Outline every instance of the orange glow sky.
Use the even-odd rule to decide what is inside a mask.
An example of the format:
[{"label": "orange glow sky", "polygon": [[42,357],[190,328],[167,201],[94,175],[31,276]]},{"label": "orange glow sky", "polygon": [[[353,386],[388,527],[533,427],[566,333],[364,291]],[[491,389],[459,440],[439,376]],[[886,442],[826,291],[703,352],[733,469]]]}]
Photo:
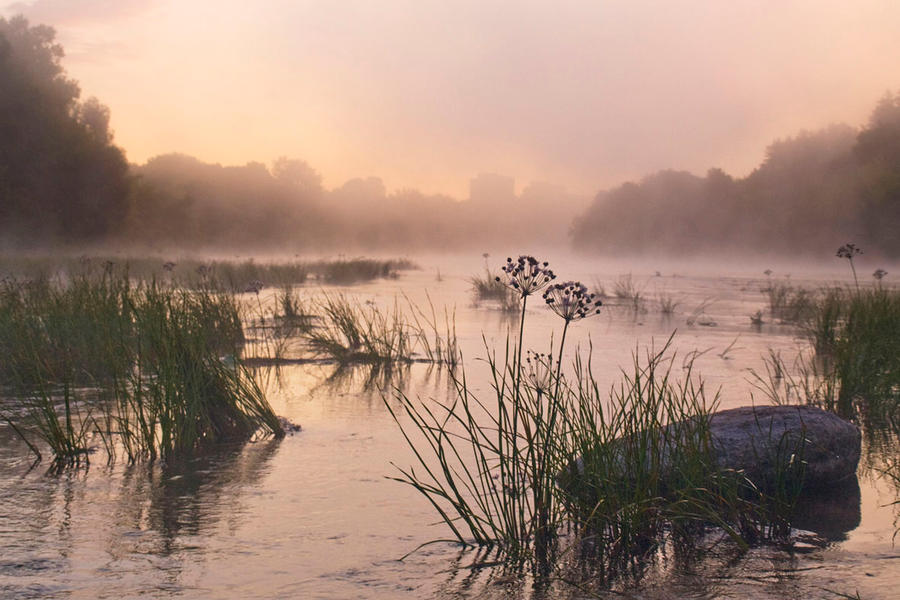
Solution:
[{"label": "orange glow sky", "polygon": [[557,182],[584,194],[666,167],[702,173],[714,165],[743,176],[761,161],[766,145],[776,138],[842,121],[861,126],[883,93],[900,88],[900,3],[896,0],[737,0],[679,1],[303,0],[161,0],[0,0],[3,15],[23,13],[33,22],[53,25],[68,53],[63,63],[87,96],[96,96],[110,107],[116,139],[133,163],[173,150],[222,164],[267,163],[282,155],[307,160],[332,188],[355,176],[380,175],[389,189],[411,187],[465,197],[469,179],[481,171],[513,175],[520,186],[534,180]]}]

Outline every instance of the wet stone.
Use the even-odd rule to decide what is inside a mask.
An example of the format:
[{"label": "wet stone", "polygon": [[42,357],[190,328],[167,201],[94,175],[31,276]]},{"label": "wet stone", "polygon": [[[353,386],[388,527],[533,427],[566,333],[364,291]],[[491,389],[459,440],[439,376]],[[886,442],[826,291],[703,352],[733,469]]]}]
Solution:
[{"label": "wet stone", "polygon": [[763,406],[736,408],[715,413],[710,420],[710,431],[716,462],[720,467],[742,471],[749,479],[758,485],[769,485],[792,457],[803,462],[803,488],[807,490],[837,485],[855,477],[861,449],[861,435],[858,427],[840,418],[834,414],[812,406]]}]

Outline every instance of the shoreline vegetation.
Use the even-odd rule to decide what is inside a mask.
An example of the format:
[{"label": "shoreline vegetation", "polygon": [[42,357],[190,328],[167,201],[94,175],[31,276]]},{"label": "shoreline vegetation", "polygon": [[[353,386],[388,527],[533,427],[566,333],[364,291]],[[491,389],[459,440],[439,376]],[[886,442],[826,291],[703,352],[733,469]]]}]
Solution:
[{"label": "shoreline vegetation", "polygon": [[[111,462],[121,455],[129,462],[170,458],[223,442],[244,441],[260,436],[283,437],[285,429],[267,402],[258,379],[258,367],[289,363],[288,341],[300,339],[304,355],[340,366],[361,364],[384,369],[418,360],[453,369],[459,361],[451,313],[440,324],[432,306],[429,313],[407,301],[406,311],[363,305],[340,294],[325,294],[314,300],[301,300],[297,284],[350,285],[379,278],[396,278],[401,269],[416,268],[407,260],[345,259],[304,263],[182,263],[183,278],[174,263],[151,260],[123,263],[83,257],[77,259],[3,260],[0,289],[0,373],[3,389],[0,417],[25,443],[39,461],[48,450],[53,469],[85,464],[96,450],[103,449]],[[259,295],[267,286],[257,276],[282,282],[264,304]]]}]

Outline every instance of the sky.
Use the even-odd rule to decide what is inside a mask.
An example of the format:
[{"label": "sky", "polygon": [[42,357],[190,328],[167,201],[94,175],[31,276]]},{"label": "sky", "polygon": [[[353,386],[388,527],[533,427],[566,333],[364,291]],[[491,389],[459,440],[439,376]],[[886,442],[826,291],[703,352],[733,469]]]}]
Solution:
[{"label": "sky", "polygon": [[67,53],[63,63],[69,75],[80,82],[83,97],[95,96],[110,108],[115,139],[134,164],[171,151],[222,164],[269,163],[281,156],[303,159],[321,173],[326,187],[336,187],[352,177],[381,176],[389,190],[408,188],[466,198],[469,180],[482,171],[515,177],[519,189],[533,181],[549,181],[586,195],[667,167],[702,174],[713,166],[742,177],[760,163],[769,142],[836,122],[863,125],[877,101],[888,91],[900,91],[900,3],[896,0],[667,0],[509,0],[159,0],[0,0],[1,15],[25,14],[31,22],[52,25]]}]

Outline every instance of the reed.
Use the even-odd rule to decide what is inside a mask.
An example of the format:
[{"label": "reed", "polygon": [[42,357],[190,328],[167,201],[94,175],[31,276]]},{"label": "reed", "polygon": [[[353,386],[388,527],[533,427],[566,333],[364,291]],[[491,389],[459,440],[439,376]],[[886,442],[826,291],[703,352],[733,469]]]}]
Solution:
[{"label": "reed", "polygon": [[811,316],[807,319],[804,330],[810,342],[810,351],[801,352],[789,369],[779,357],[771,356],[766,359],[766,375],[756,374],[755,380],[768,397],[777,402],[797,401],[819,405],[848,419],[869,420],[886,423],[900,405],[900,290],[876,285],[868,288],[850,289],[836,287],[824,290],[813,299]]},{"label": "reed", "polygon": [[373,305],[365,305],[349,299],[343,294],[324,294],[318,303],[316,311],[320,316],[315,327],[308,333],[308,342],[313,352],[330,358],[341,364],[356,363],[387,363],[411,361],[413,340],[408,326],[396,302],[391,310],[385,311]]},{"label": "reed", "polygon": [[772,282],[761,291],[766,295],[771,316],[784,324],[801,324],[808,320],[815,312],[815,294],[803,288],[796,288],[785,282]]},{"label": "reed", "polygon": [[673,315],[675,314],[677,307],[682,303],[669,293],[659,293],[657,297],[657,301],[660,313],[669,316]]},{"label": "reed", "polygon": [[706,402],[703,384],[688,373],[684,382],[672,381],[672,361],[666,350],[648,353],[609,395],[600,390],[587,358],[576,358],[573,379],[567,379],[561,367],[567,329],[572,322],[596,313],[599,302],[579,283],[552,284],[550,269],[522,260],[508,263],[507,281],[525,303],[539,282],[548,286],[543,299],[565,321],[559,347],[544,353],[523,353],[524,315],[517,336],[508,338],[502,361],[488,349],[486,360],[492,381],[490,398],[479,398],[467,384],[465,373],[454,377],[455,393],[448,403],[415,400],[400,392],[385,403],[414,454],[417,463],[391,478],[417,489],[433,507],[457,543],[496,548],[505,563],[531,565],[539,575],[548,573],[559,557],[562,532],[573,530],[581,548],[588,547],[610,573],[668,539],[696,537],[712,525],[724,530],[741,546],[784,533],[791,501],[791,489],[776,489],[771,496],[755,489],[741,474],[717,468],[711,452],[708,422],[716,401]]},{"label": "reed", "polygon": [[9,391],[0,411],[39,457],[36,439],[49,446],[56,462],[69,464],[85,456],[99,436],[111,459],[121,450],[131,459],[164,457],[195,450],[217,441],[247,439],[258,430],[282,436],[281,426],[252,377],[239,361],[240,350],[244,341],[238,300],[234,295],[206,290],[187,291],[152,281],[133,285],[125,272],[116,276],[108,269],[99,275],[82,275],[68,282],[41,280],[27,284],[7,283],[0,294],[0,342],[8,355],[1,375]]},{"label": "reed", "polygon": [[392,259],[386,260],[362,258],[342,259],[328,261],[317,261],[309,264],[309,271],[315,274],[318,279],[327,283],[345,285],[371,281],[378,279],[398,277],[401,270],[408,270],[417,268],[415,264],[406,259]]},{"label": "reed", "polygon": [[646,300],[643,289],[638,287],[634,281],[631,273],[617,277],[613,287],[613,295],[625,306],[636,314],[646,312],[645,304]]}]

